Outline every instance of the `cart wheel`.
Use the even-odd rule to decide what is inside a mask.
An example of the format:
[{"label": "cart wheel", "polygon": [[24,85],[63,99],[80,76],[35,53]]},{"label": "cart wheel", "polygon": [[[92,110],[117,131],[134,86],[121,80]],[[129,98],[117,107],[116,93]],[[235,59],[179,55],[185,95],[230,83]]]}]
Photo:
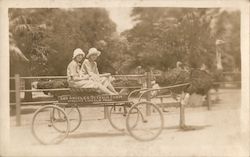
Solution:
[{"label": "cart wheel", "polygon": [[128,107],[124,105],[125,106],[115,106],[115,105],[111,107],[108,113],[108,119],[110,123],[113,128],[119,131],[125,131],[125,125],[124,127],[126,115],[128,110]]},{"label": "cart wheel", "polygon": [[[158,106],[150,102],[139,102],[131,107],[128,113],[126,120],[126,126],[128,131],[131,136],[140,141],[148,141],[153,140],[159,136],[161,134],[164,124],[163,114],[162,113]],[[137,112],[139,116],[140,117],[136,118],[134,113],[135,113]],[[147,107],[149,112],[147,115],[147,111],[146,109]],[[136,122],[137,120],[136,125],[135,124],[135,120]]]},{"label": "cart wheel", "polygon": [[[64,110],[67,115],[68,119],[70,123],[70,129],[69,131],[70,133],[73,132],[77,129],[78,129],[81,123],[82,119],[81,113],[77,105],[64,105],[60,106],[59,104],[59,108],[60,107]],[[56,120],[60,119],[63,120],[65,119],[65,115],[62,114],[59,110],[55,109],[54,108],[51,116],[51,118]],[[55,125],[52,126],[56,129],[56,130],[60,132],[64,132],[65,131],[60,129],[62,128],[59,128]]]},{"label": "cart wheel", "polygon": [[[126,116],[129,109],[130,108],[126,105],[122,106],[112,106],[109,111],[108,115],[108,119],[110,123],[113,128],[119,131],[125,131],[125,127],[124,125],[126,122]],[[136,125],[139,118],[138,112],[134,112],[136,118],[137,117],[134,122],[134,126]]]},{"label": "cart wheel", "polygon": [[[40,108],[35,112],[33,117],[32,120],[32,133],[35,138],[42,144],[46,144],[44,145],[51,144],[57,144],[63,141],[68,135],[70,126],[68,118],[66,114],[63,109],[57,106],[53,105],[47,105]],[[64,118],[65,119],[53,119],[51,116],[53,111],[55,111],[61,114]],[[55,128],[61,128],[59,129],[63,131],[62,132],[58,132]]]}]

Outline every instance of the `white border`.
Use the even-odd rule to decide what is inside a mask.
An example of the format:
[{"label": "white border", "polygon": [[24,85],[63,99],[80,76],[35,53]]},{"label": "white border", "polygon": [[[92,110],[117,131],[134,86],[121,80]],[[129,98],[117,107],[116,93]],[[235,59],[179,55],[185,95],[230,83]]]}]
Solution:
[{"label": "white border", "polygon": [[194,0],[174,0],[176,1],[170,0],[140,0],[142,1],[136,0],[3,0],[2,5],[7,7],[9,8],[13,7],[22,8],[58,8],[56,7],[65,8],[71,8],[92,7],[189,7],[193,8],[200,7],[206,8],[217,7],[228,7],[239,8],[243,6],[248,1],[244,0],[236,0],[238,1],[230,0],[198,0],[200,1]]},{"label": "white border", "polygon": [[6,153],[9,143],[9,132],[10,126],[9,105],[9,52],[9,42],[8,31],[9,33],[8,24],[8,8],[3,7],[0,3],[0,37],[1,35],[0,44],[0,77],[0,106],[0,156],[2,155],[1,153]]},{"label": "white border", "polygon": [[1,75],[0,80],[0,131],[0,153],[6,153],[8,148],[9,138],[9,119],[10,121],[9,112],[9,103],[9,57],[8,48],[9,44],[8,27],[8,8],[70,8],[93,7],[176,7],[205,8],[220,7],[239,8],[241,11],[241,45],[242,79],[242,89],[241,116],[240,114],[241,122],[241,129],[242,133],[248,135],[249,129],[249,78],[249,41],[249,4],[247,0],[245,1],[236,0],[234,1],[217,0],[201,1],[182,1],[178,0],[174,1],[154,0],[137,1],[128,0],[126,1],[118,0],[54,0],[2,0],[0,3],[0,29],[0,71]]},{"label": "white border", "polygon": [[250,13],[249,10],[250,5],[246,5],[245,7],[242,7],[241,16],[241,61],[242,72],[241,70],[242,76],[241,80],[242,82],[242,88],[241,93],[242,91],[241,114],[241,128],[243,133],[248,132],[249,132],[250,119],[249,114],[249,89],[249,78],[250,80],[249,73],[249,63],[250,55],[249,57],[250,50],[249,45],[250,41],[249,39],[250,35],[249,18]]}]

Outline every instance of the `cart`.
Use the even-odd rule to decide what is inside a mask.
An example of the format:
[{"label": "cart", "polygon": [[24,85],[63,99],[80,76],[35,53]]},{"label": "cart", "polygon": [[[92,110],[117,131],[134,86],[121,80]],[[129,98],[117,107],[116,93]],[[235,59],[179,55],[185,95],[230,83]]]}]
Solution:
[{"label": "cart", "polygon": [[[79,108],[86,107],[104,107],[108,108],[107,118],[112,127],[118,131],[122,132],[126,132],[132,137],[137,140],[142,141],[149,141],[153,140],[158,137],[161,133],[164,125],[164,120],[163,115],[161,111],[158,106],[153,103],[149,101],[139,99],[135,100],[135,98],[131,96],[139,92],[147,91],[149,89],[141,89],[132,91],[129,95],[107,95],[93,94],[94,92],[86,95],[86,89],[71,88],[68,95],[64,95],[58,96],[58,102],[50,105],[43,106],[36,111],[33,116],[32,121],[32,132],[35,138],[42,144],[57,144],[61,142],[70,134],[71,134],[78,129],[82,121],[82,115]],[[89,91],[93,89],[87,89]]]}]

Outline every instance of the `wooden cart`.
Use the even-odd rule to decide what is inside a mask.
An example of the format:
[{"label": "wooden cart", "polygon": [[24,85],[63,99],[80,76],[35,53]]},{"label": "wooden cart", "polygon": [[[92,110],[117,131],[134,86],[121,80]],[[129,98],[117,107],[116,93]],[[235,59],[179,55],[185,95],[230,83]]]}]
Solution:
[{"label": "wooden cart", "polygon": [[108,116],[108,120],[113,128],[119,131],[123,132],[127,131],[131,136],[137,140],[142,141],[148,141],[153,140],[161,134],[164,124],[163,114],[157,105],[149,101],[136,101],[134,97],[132,99],[131,97],[134,93],[139,92],[146,89],[142,89],[133,91],[128,95],[105,95],[87,94],[82,91],[84,89],[71,89],[68,95],[63,95],[58,97],[58,103],[43,106],[37,110],[34,114],[32,121],[32,132],[35,138],[42,144],[57,144],[63,141],[68,135],[72,133],[79,128],[82,121],[82,115],[80,111],[80,107],[101,107],[105,106],[109,109]]}]

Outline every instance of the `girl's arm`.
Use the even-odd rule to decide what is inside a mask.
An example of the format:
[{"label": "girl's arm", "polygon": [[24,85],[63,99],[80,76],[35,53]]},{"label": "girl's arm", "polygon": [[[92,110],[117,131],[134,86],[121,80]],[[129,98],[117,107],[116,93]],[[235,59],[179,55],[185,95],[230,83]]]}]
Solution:
[{"label": "girl's arm", "polygon": [[102,73],[104,74],[99,74],[100,77],[108,77],[112,75],[109,73]]},{"label": "girl's arm", "polygon": [[82,80],[87,79],[90,77],[87,75],[83,75],[78,68],[79,68],[77,64],[70,64],[67,69],[67,74],[71,81],[72,80],[78,81]]},{"label": "girl's arm", "polygon": [[78,76],[73,76],[73,80],[78,81],[89,79],[89,76],[87,75],[85,75],[80,77]]},{"label": "girl's arm", "polygon": [[90,61],[89,60],[85,60],[83,63],[83,67],[90,76],[95,76],[96,78],[99,74],[96,64],[96,63],[95,61],[95,65],[96,66],[92,67]]},{"label": "girl's arm", "polygon": [[95,72],[98,76],[100,74],[97,66],[97,63],[95,61]]}]

